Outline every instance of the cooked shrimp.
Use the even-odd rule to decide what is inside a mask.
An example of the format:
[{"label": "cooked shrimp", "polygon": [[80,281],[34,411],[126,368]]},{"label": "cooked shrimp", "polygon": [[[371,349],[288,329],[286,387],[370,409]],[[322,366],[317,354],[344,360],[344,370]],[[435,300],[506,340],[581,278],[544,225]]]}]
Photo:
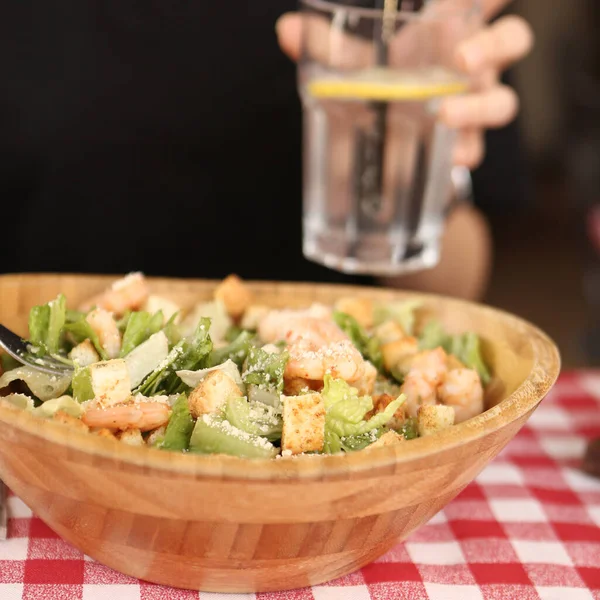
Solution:
[{"label": "cooked shrimp", "polygon": [[285,378],[299,378],[322,381],[327,373],[336,378],[341,378],[350,383],[356,381],[362,377],[365,371],[365,362],[362,356],[350,340],[342,340],[323,345],[316,344],[313,340],[299,339],[288,346],[289,358],[284,374]]},{"label": "cooked shrimp", "polygon": [[377,376],[377,369],[369,362],[365,360],[364,367],[364,373],[358,380],[353,383],[353,385],[358,391],[359,395],[372,395],[374,389]]},{"label": "cooked shrimp", "polygon": [[274,342],[286,339],[289,333],[293,332],[298,335],[308,335],[316,329],[327,328],[329,334],[334,331],[338,340],[345,337],[342,331],[331,320],[331,310],[319,304],[314,304],[307,309],[297,310],[293,309],[273,310],[268,312],[260,321],[258,325],[258,335],[265,342]]},{"label": "cooked shrimp", "polygon": [[89,324],[98,337],[101,344],[110,359],[118,357],[121,349],[121,335],[116,322],[111,313],[106,310],[98,307],[88,314],[86,319]]},{"label": "cooked shrimp", "polygon": [[106,290],[102,293],[90,299],[81,306],[81,310],[87,311],[94,306],[100,307],[112,312],[116,315],[120,317],[128,310],[139,309],[146,301],[149,295],[149,290],[145,279],[142,273],[132,273],[114,282],[111,287]]},{"label": "cooked shrimp", "polygon": [[422,351],[416,354],[410,361],[410,367],[409,374],[412,372],[419,372],[423,378],[435,385],[441,384],[448,370],[447,363],[447,353],[440,347],[435,349]]},{"label": "cooked shrimp", "polygon": [[479,414],[484,411],[483,394],[483,390],[480,378],[477,372],[471,369],[462,368],[449,371],[446,375],[444,381],[439,388],[439,397],[441,402],[455,408],[455,423],[459,423],[471,418]]},{"label": "cooked shrimp", "polygon": [[171,410],[166,403],[154,401],[132,402],[104,409],[98,408],[90,408],[82,415],[82,421],[90,427],[124,431],[130,429],[138,429],[143,432],[152,430],[164,425],[169,421]]},{"label": "cooked shrimp", "polygon": [[437,389],[437,385],[428,378],[424,376],[423,372],[415,370],[411,370],[405,379],[400,391],[405,394],[407,399],[404,404],[405,412],[410,417],[416,417],[420,406],[428,404],[435,404],[437,398],[436,393]]}]

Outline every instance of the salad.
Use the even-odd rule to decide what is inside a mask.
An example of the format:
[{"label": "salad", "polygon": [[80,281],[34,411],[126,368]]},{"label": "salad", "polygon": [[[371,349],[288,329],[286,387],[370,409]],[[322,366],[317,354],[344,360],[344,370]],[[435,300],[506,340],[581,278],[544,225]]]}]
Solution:
[{"label": "salad", "polygon": [[382,446],[404,444],[413,438],[430,435],[483,412],[484,390],[491,377],[476,334],[449,335],[435,320],[416,332],[417,303],[410,301],[384,303],[356,297],[339,298],[333,307],[317,304],[298,309],[274,309],[256,304],[249,288],[234,274],[219,283],[211,300],[200,302],[187,311],[167,298],[153,294],[143,274],[132,272],[80,307],[70,307],[63,295],[30,310],[28,349],[38,357],[50,355],[73,367],[63,375],[47,375],[3,355],[0,373],[0,403],[18,407],[40,417],[123,443],[173,452],[232,455],[245,458],[281,458],[305,454],[332,454],[363,451]]}]

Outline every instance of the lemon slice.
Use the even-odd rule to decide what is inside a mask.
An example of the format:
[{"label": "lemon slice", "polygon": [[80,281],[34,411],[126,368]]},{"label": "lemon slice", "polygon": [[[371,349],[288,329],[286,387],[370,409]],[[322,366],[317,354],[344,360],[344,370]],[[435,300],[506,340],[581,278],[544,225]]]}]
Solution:
[{"label": "lemon slice", "polygon": [[318,78],[311,81],[307,84],[307,91],[316,98],[358,99],[386,101],[419,100],[427,100],[435,97],[460,94],[467,91],[468,87],[466,82],[455,79],[443,81],[428,81],[422,79],[401,77],[385,79],[371,77],[362,79],[348,79]]}]

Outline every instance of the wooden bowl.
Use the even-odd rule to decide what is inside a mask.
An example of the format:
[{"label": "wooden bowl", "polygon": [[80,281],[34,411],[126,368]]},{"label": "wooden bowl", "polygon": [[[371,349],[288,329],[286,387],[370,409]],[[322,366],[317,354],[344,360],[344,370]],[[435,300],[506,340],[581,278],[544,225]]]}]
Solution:
[{"label": "wooden bowl", "polygon": [[[354,571],[374,560],[426,522],[456,496],[485,467],[516,434],[555,382],[560,368],[559,352],[551,340],[534,326],[498,310],[453,299],[379,289],[315,284],[251,283],[257,301],[274,306],[302,306],[314,301],[330,303],[340,296],[352,294],[379,299],[420,297],[428,314],[435,314],[452,333],[471,330],[483,336],[485,355],[496,375],[488,394],[489,410],[477,417],[430,437],[413,440],[400,447],[340,456],[309,456],[286,460],[246,460],[233,457],[186,455],[135,447],[75,431],[15,409],[0,406],[0,477],[37,515],[66,540],[92,558],[127,575],[170,586],[222,592],[249,592],[283,590],[322,583]],[[8,275],[0,277],[0,322],[25,334],[29,308],[65,292],[70,307],[104,288],[115,277],[59,275]],[[150,279],[153,290],[186,306],[210,296],[216,282],[178,279]]]}]

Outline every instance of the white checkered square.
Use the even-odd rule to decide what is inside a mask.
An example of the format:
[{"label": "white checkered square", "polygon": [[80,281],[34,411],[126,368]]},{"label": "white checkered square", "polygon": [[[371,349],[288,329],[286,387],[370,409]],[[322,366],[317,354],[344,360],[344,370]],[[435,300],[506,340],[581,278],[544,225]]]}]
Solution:
[{"label": "white checkered square", "polygon": [[512,540],[511,542],[519,558],[522,563],[540,564],[549,564],[569,566],[573,565],[571,559],[562,543],[545,541],[540,542],[534,541]]},{"label": "white checkered square", "polygon": [[579,376],[578,381],[579,385],[589,394],[597,399],[600,399],[600,376],[591,373],[589,374],[583,374]]},{"label": "white checkered square", "polygon": [[406,549],[413,563],[417,564],[434,565],[451,565],[466,564],[465,558],[459,543],[455,541],[450,542],[434,543],[418,543],[406,542]]},{"label": "white checkered square", "polygon": [[548,406],[541,410],[537,410],[529,419],[527,423],[529,427],[541,430],[566,430],[570,429],[570,416],[568,412],[559,406]]},{"label": "white checkered square", "polygon": [[18,497],[14,496],[10,496],[7,498],[7,502],[8,518],[32,518],[32,512]]},{"label": "white checkered square", "polygon": [[10,583],[6,584],[0,584],[0,598],[3,600],[21,600],[22,598],[24,585],[19,583]]},{"label": "white checkered square", "polygon": [[540,442],[545,452],[553,458],[558,460],[579,459],[583,456],[586,448],[586,440],[581,436],[569,435],[565,436],[545,435],[540,438]]},{"label": "white checkered square", "polygon": [[600,492],[600,480],[577,470],[568,468],[562,469],[562,474],[567,483],[572,490],[578,492],[582,492],[593,491]]},{"label": "white checkered square", "polygon": [[472,585],[451,585],[435,583],[425,583],[425,587],[430,600],[483,600],[483,596],[478,586]]},{"label": "white checkered square", "polygon": [[312,588],[312,593],[315,600],[372,600],[368,589],[366,585],[362,585],[360,586],[345,586],[341,587],[335,586],[317,586]]},{"label": "white checkered square", "polygon": [[508,463],[494,462],[487,466],[480,474],[477,478],[477,483],[484,485],[510,484],[515,485],[523,485],[523,476],[518,468]]},{"label": "white checkered square", "polygon": [[[17,537],[14,538],[9,538],[0,542],[0,560],[24,561],[27,557],[29,538]],[[3,596],[0,597],[4,600]]]},{"label": "white checkered square", "polygon": [[536,586],[536,590],[538,593],[541,600],[594,600],[594,597],[588,589],[569,587],[556,587]]},{"label": "white checkered square", "polygon": [[507,499],[492,499],[489,503],[492,511],[498,521],[503,522],[515,522],[520,523],[527,522],[538,523],[547,522],[547,518],[539,502],[532,499],[521,499],[517,500]]},{"label": "white checkered square", "polygon": [[85,584],[83,587],[83,591],[82,600],[104,600],[108,599],[121,600],[140,600],[140,586],[131,584],[127,585],[105,585]]},{"label": "white checkered square", "polygon": [[588,512],[590,516],[594,522],[599,528],[600,526],[600,506],[590,506],[592,507],[588,507]]}]

